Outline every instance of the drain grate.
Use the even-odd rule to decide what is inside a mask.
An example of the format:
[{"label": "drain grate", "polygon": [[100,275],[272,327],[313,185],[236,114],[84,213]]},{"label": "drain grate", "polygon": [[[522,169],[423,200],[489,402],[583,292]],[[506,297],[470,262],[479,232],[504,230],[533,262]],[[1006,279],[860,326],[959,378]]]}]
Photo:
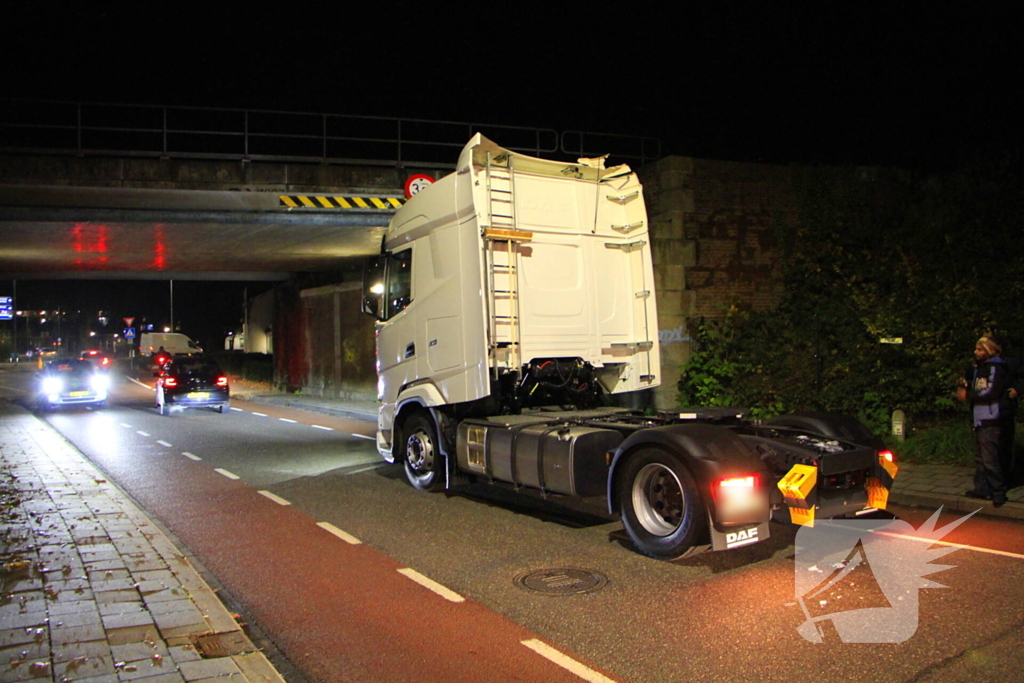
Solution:
[{"label": "drain grate", "polygon": [[574,595],[593,592],[601,589],[608,583],[608,579],[602,574],[591,570],[575,568],[549,568],[532,571],[518,575],[514,580],[515,585],[533,592],[549,595],[559,596]]},{"label": "drain grate", "polygon": [[242,631],[233,631],[211,634],[206,634],[192,637],[193,644],[203,658],[228,657],[254,651],[254,647]]}]

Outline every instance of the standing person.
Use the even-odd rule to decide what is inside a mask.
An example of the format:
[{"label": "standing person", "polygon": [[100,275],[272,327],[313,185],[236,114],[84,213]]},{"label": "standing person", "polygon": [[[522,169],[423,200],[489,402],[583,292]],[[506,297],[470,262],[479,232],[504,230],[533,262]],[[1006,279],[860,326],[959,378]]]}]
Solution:
[{"label": "standing person", "polygon": [[974,350],[975,363],[969,366],[958,384],[957,399],[970,402],[976,444],[974,488],[964,493],[968,497],[993,501],[994,508],[1005,504],[1008,485],[1003,452],[1007,442],[1005,430],[1014,430],[1013,403],[1019,393],[1014,384],[1016,379],[1010,366],[1001,356],[1002,348],[991,336],[983,336],[978,341]]}]

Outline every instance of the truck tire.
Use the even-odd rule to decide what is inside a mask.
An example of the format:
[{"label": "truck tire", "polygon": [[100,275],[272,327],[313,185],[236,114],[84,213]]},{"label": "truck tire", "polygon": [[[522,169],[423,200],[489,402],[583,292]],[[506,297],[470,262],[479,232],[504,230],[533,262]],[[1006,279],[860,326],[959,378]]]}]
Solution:
[{"label": "truck tire", "polygon": [[416,412],[409,417],[402,426],[403,461],[407,479],[416,489],[427,492],[441,491],[444,487],[444,456],[439,452],[435,426],[432,420],[422,412]]},{"label": "truck tire", "polygon": [[684,556],[706,535],[707,523],[705,509],[693,477],[677,456],[659,448],[642,448],[631,455],[618,481],[621,518],[629,535],[642,554],[658,559],[671,560]]}]

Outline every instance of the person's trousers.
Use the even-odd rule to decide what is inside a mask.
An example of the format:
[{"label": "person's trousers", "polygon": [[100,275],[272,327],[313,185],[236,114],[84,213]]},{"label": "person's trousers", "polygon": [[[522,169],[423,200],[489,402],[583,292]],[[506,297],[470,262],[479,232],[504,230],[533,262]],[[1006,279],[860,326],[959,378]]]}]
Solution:
[{"label": "person's trousers", "polygon": [[1005,426],[996,424],[975,427],[976,454],[975,459],[976,466],[974,484],[976,492],[987,496],[991,496],[994,500],[1005,499],[1007,488],[1003,467],[1002,446],[1005,445]]}]

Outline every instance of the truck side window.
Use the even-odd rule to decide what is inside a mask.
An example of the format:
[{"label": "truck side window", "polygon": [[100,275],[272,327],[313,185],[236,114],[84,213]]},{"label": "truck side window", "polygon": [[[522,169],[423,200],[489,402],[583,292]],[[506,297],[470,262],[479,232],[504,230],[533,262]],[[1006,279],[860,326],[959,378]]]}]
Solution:
[{"label": "truck side window", "polygon": [[389,255],[387,267],[387,310],[386,314],[388,319],[405,309],[412,302],[411,289],[412,248],[404,251]]},{"label": "truck side window", "polygon": [[412,248],[397,253],[369,258],[364,268],[362,303],[362,311],[380,321],[386,321],[406,308],[412,301],[411,282]]}]

